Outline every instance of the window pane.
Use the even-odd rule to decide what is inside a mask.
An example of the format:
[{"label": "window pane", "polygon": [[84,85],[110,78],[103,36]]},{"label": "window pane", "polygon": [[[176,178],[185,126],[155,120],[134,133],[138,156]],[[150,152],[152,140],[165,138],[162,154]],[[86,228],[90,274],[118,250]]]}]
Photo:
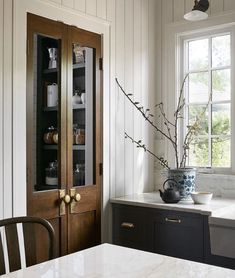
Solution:
[{"label": "window pane", "polygon": [[231,94],[231,88],[230,73],[230,69],[225,69],[227,70],[216,70],[212,72],[212,90],[213,94],[212,99],[213,101],[217,101],[230,100]]},{"label": "window pane", "polygon": [[213,105],[212,106],[212,134],[215,135],[226,135],[230,134],[230,104],[215,104]]},{"label": "window pane", "polygon": [[189,71],[200,70],[204,70],[208,68],[208,39],[201,39],[203,40],[198,40],[189,42]]},{"label": "window pane", "polygon": [[204,167],[210,166],[209,164],[208,145],[208,139],[197,138],[193,141],[192,141],[189,147],[189,158],[188,156],[189,162],[189,166],[193,166]]},{"label": "window pane", "polygon": [[230,148],[231,142],[230,138],[216,138],[212,139],[212,167],[230,167],[231,165]]},{"label": "window pane", "polygon": [[208,134],[208,110],[206,107],[206,105],[195,105],[189,107],[189,126],[192,126],[198,119],[197,131],[199,135],[204,135]]},{"label": "window pane", "polygon": [[189,103],[199,103],[204,102],[202,103],[207,103],[209,99],[208,88],[208,72],[204,72],[202,73],[193,73],[189,75]]},{"label": "window pane", "polygon": [[229,66],[231,62],[230,42],[230,35],[224,35],[226,36],[221,36],[213,38],[212,39],[212,67]]}]

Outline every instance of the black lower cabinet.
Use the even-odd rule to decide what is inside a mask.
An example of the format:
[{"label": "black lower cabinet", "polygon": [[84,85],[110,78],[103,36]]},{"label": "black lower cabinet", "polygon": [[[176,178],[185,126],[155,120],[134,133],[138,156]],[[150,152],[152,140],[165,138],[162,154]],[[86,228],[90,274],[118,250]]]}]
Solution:
[{"label": "black lower cabinet", "polygon": [[133,206],[131,205],[113,204],[113,243],[118,245],[152,252],[174,257],[230,268],[235,269],[235,260],[219,256],[212,255],[211,253],[208,221],[208,217],[203,215],[190,212],[184,212]]},{"label": "black lower cabinet", "polygon": [[172,213],[169,211],[162,210],[152,214],[152,230],[151,228],[152,236],[153,247],[152,251],[158,253],[170,256],[201,262],[203,262],[203,219],[195,214],[181,213]]},{"label": "black lower cabinet", "polygon": [[143,208],[128,206],[113,206],[113,241],[115,244],[142,250],[151,251],[147,247],[148,243],[147,236],[147,231],[148,231],[147,227],[148,221],[146,218],[146,212]]}]

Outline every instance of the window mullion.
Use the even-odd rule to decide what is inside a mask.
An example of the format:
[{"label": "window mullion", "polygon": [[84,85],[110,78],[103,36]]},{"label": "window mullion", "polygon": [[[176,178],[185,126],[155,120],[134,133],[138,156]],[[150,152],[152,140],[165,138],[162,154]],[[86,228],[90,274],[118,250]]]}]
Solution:
[{"label": "window mullion", "polygon": [[[208,123],[209,127],[208,134],[208,148],[209,154],[208,152],[209,160],[209,166],[212,167],[212,137],[211,139],[212,131],[212,95],[211,96],[210,103],[208,107],[209,111],[208,112],[208,118],[209,116]],[[211,93],[212,94],[212,39],[210,36],[209,40],[208,55],[208,63],[209,61],[208,70],[209,80],[208,89],[208,96],[209,98]]]}]

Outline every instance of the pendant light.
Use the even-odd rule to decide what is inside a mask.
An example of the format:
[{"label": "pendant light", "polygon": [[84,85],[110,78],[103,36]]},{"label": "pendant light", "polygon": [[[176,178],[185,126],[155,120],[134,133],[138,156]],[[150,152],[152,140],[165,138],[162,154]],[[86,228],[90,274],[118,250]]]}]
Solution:
[{"label": "pendant light", "polygon": [[192,11],[184,15],[184,19],[188,20],[189,21],[197,21],[204,20],[208,18],[208,14],[205,12],[208,10],[209,6],[209,1],[207,0],[195,0],[194,3],[195,3],[193,8]]}]

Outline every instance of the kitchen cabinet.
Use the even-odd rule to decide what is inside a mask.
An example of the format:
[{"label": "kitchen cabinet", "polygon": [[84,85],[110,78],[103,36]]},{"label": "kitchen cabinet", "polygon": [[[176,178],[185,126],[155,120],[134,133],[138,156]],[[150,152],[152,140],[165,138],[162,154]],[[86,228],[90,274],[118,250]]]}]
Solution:
[{"label": "kitchen cabinet", "polygon": [[[58,22],[30,14],[27,15],[27,39],[28,43],[27,56],[27,214],[48,219],[54,227],[56,234],[57,256],[62,255],[80,250],[100,243],[101,225],[100,215],[101,205],[102,161],[101,152],[102,148],[101,127],[101,119],[102,115],[101,106],[102,83],[101,58],[101,39],[100,35]],[[45,239],[40,233],[42,246]],[[43,258],[43,253],[39,254]]]},{"label": "kitchen cabinet", "polygon": [[173,212],[165,210],[152,211],[151,224],[152,225],[150,234],[151,234],[150,238],[152,239],[152,251],[158,253],[165,255],[201,262],[203,261],[203,218],[199,215],[192,213],[177,212]]},{"label": "kitchen cabinet", "polygon": [[157,209],[131,205],[112,203],[113,213],[113,243],[127,247],[134,248],[189,260],[235,269],[235,260],[233,259],[212,255],[210,247],[210,239],[208,223],[208,216],[199,214],[197,213],[156,208]]}]

